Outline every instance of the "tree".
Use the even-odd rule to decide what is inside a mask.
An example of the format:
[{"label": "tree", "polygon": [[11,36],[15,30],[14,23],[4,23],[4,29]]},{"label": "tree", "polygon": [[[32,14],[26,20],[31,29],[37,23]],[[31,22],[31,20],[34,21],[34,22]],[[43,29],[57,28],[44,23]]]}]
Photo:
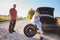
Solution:
[{"label": "tree", "polygon": [[35,10],[31,9],[28,11],[27,20],[30,21],[35,13]]}]

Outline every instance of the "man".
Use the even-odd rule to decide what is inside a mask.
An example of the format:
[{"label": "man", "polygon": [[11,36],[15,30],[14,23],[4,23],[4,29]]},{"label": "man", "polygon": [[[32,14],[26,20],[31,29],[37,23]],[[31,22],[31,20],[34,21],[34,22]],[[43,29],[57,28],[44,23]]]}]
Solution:
[{"label": "man", "polygon": [[10,33],[15,32],[14,28],[16,23],[17,15],[17,10],[15,9],[16,7],[16,3],[15,5],[14,3],[13,8],[12,7],[9,11],[10,20],[9,31]]},{"label": "man", "polygon": [[40,36],[41,39],[39,40],[42,40],[44,36],[43,33],[42,28],[42,24],[40,20],[40,9],[38,7],[37,9],[34,16],[33,15],[32,21],[35,25],[36,24],[39,29],[41,37]]}]

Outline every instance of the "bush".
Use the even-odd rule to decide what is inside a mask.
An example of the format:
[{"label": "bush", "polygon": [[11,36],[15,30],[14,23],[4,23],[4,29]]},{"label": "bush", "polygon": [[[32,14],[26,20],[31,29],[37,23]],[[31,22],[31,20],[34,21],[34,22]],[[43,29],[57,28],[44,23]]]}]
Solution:
[{"label": "bush", "polygon": [[18,20],[24,20],[24,18],[23,17],[19,17],[19,18],[16,19]]},{"label": "bush", "polygon": [[31,9],[28,11],[27,20],[30,21],[35,13],[36,12],[32,9]]}]

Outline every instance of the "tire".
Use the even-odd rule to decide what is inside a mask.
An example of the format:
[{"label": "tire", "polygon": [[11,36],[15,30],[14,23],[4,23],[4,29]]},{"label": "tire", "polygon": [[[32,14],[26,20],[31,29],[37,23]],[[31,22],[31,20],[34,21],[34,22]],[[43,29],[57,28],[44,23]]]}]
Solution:
[{"label": "tire", "polygon": [[37,32],[37,28],[32,24],[27,24],[29,25],[26,25],[24,29],[24,33],[27,37],[31,37],[35,36]]}]

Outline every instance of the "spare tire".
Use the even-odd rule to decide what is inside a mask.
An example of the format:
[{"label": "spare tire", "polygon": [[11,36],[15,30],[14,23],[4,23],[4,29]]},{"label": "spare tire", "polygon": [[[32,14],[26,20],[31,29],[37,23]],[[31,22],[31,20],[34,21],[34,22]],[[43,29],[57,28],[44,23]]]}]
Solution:
[{"label": "spare tire", "polygon": [[27,37],[31,37],[35,36],[37,32],[37,28],[32,24],[27,24],[29,25],[26,25],[24,29],[24,33]]}]

